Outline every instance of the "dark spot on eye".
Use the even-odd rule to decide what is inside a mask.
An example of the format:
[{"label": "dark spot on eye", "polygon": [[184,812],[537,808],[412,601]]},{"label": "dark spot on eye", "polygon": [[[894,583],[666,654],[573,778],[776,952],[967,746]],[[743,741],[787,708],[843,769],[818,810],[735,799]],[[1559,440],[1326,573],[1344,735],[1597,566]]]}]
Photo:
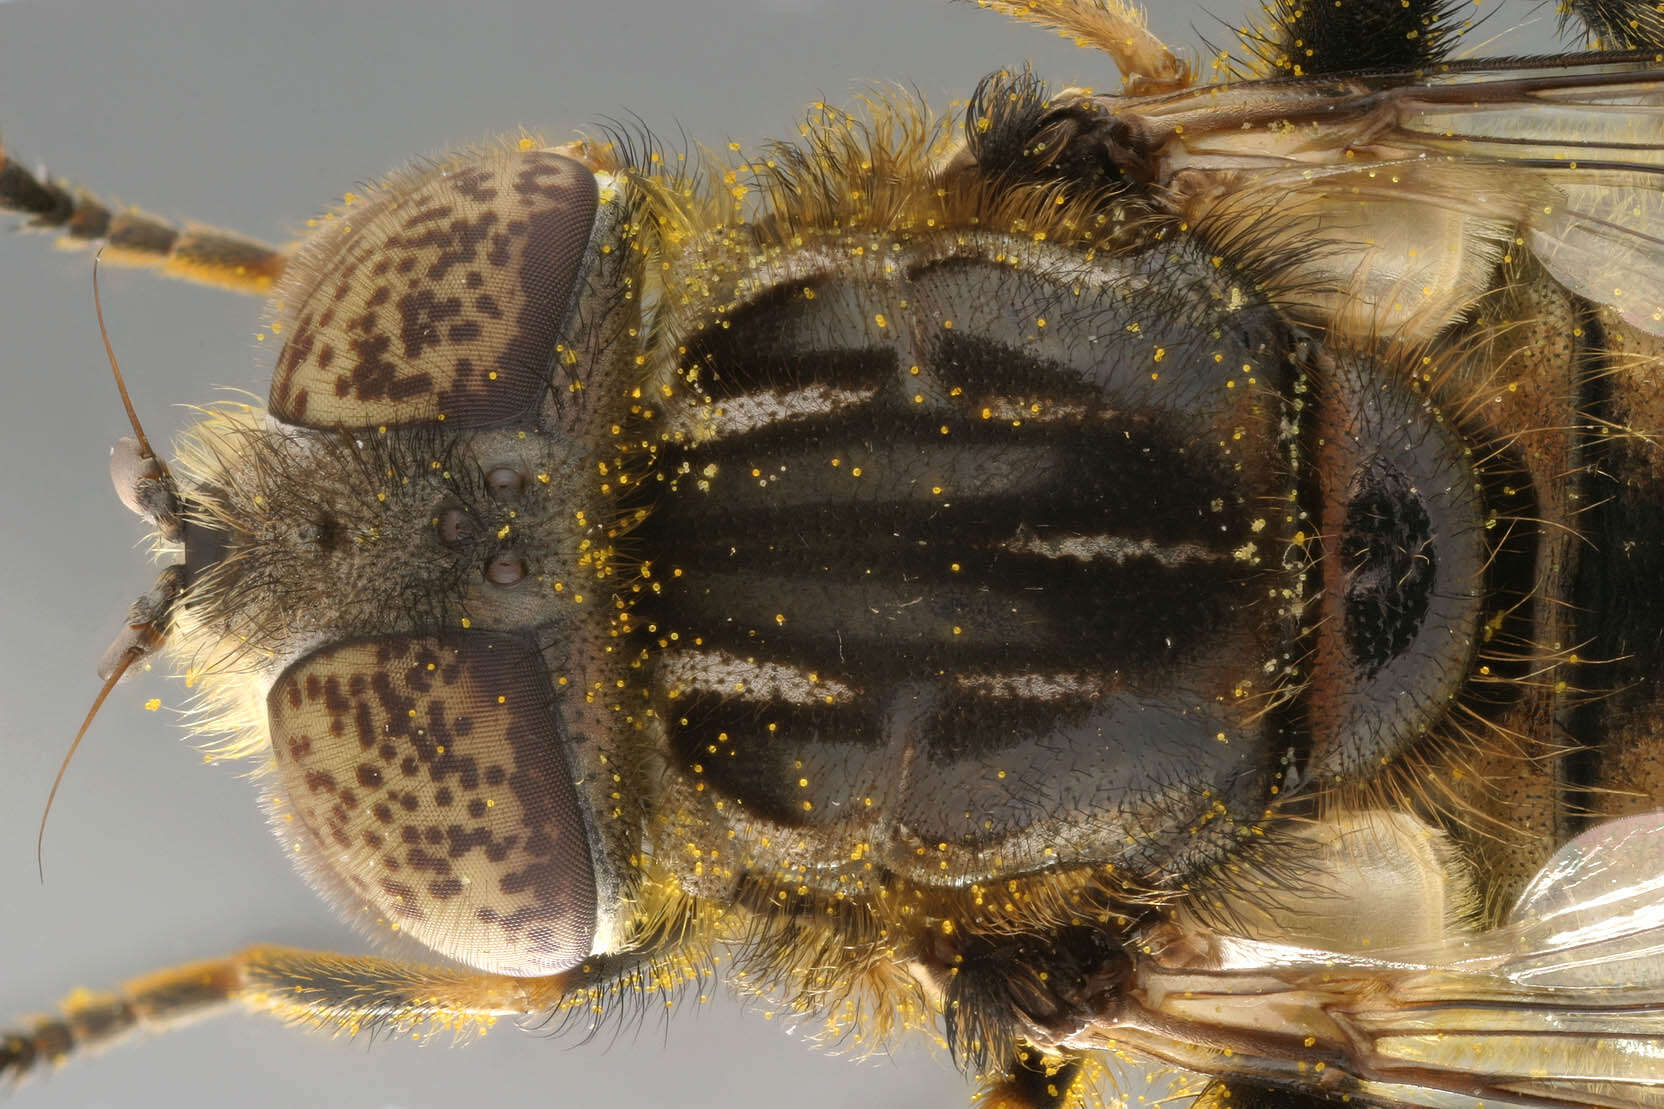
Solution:
[{"label": "dark spot on eye", "polygon": [[507,553],[497,555],[486,565],[485,576],[491,583],[500,586],[507,586],[515,584],[523,580],[527,572],[525,559]]},{"label": "dark spot on eye", "polygon": [[395,908],[403,915],[419,915],[419,910],[414,907],[415,895],[414,889],[406,884],[383,880],[381,884],[383,891],[399,903]]},{"label": "dark spot on eye", "polygon": [[511,467],[499,466],[491,469],[485,476],[485,483],[488,491],[494,499],[501,501],[517,498],[523,490],[526,483],[524,474]]},{"label": "dark spot on eye", "polygon": [[500,766],[494,766],[488,768],[485,774],[484,779],[487,785],[492,786],[500,786],[507,778],[506,771]]},{"label": "dark spot on eye", "polygon": [[476,819],[481,818],[485,814],[486,808],[484,800],[475,798],[468,803],[468,812],[470,816]]},{"label": "dark spot on eye", "polygon": [[452,506],[443,510],[436,519],[436,531],[440,541],[448,546],[456,546],[472,542],[478,535],[478,527],[466,511],[458,507]]},{"label": "dark spot on eye", "polygon": [[381,786],[383,779],[379,767],[367,764],[361,764],[357,767],[356,776],[360,785],[366,788],[375,788]]},{"label": "dark spot on eye", "polygon": [[434,800],[437,807],[449,807],[453,802],[453,796],[449,788],[442,787],[434,794]]}]

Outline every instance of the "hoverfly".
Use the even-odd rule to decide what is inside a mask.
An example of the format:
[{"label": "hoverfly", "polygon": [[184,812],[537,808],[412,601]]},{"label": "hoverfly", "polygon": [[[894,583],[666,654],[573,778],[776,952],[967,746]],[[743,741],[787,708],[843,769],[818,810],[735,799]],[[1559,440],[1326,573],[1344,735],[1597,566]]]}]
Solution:
[{"label": "hoverfly", "polygon": [[[864,805],[886,777],[834,739],[821,739],[811,712],[843,721],[817,727],[836,737],[898,734],[936,737],[910,740],[941,766],[976,755],[961,748],[981,725],[1008,740],[1041,729],[1052,738],[1138,733],[1133,723],[1094,716],[1117,703],[1105,659],[1141,659],[1154,676],[1130,676],[1135,708],[1163,719],[1137,759],[1092,761],[1082,783],[1059,782],[1058,766],[1027,762],[983,767],[993,780],[1045,770],[1023,788],[960,782],[995,799],[934,805],[944,795],[882,794],[876,807],[911,806],[910,827],[934,823],[944,831],[936,847],[919,843],[917,853],[949,878],[933,881],[931,870],[894,853],[881,857],[883,873],[907,875],[903,894],[924,888],[963,891],[965,902],[884,907],[894,887],[869,885],[866,839],[853,841],[854,855],[781,860],[751,918],[778,921],[782,914],[838,919],[831,948],[802,947],[795,934],[764,934],[758,944],[789,961],[837,952],[837,972],[851,972],[850,947],[866,951],[861,971],[874,977],[879,995],[920,990],[926,1006],[941,1005],[960,1054],[998,1066],[1033,1057],[1035,1044],[1061,1051],[1061,1070],[1028,1069],[1005,1083],[1009,1097],[1045,1105],[1049,1086],[1068,1084],[1068,1052],[1126,1041],[1174,1060],[1253,1080],[1349,1092],[1347,1072],[1373,1097],[1422,1103],[1423,1090],[1496,1094],[1483,1075],[1483,1065],[1428,1057],[1405,1075],[1401,1062],[1385,1072],[1411,1081],[1385,1081],[1376,1056],[1349,1054],[1363,1041],[1336,1042],[1355,1027],[1296,1024],[1313,1042],[1291,1048],[1287,1029],[1265,1027],[1263,1011],[1239,1017],[1224,1000],[1185,1004],[1205,984],[1222,999],[1251,1002],[1255,990],[1292,997],[1321,985],[1343,994],[1335,970],[1352,957],[1350,977],[1371,985],[1388,981],[1404,964],[1430,966],[1422,983],[1447,1000],[1454,986],[1448,949],[1425,950],[1427,942],[1445,942],[1447,921],[1440,910],[1428,914],[1427,896],[1475,901],[1450,916],[1502,915],[1495,902],[1537,868],[1504,831],[1533,817],[1490,782],[1478,796],[1462,796],[1462,776],[1526,777],[1556,752],[1515,713],[1541,713],[1544,730],[1574,723],[1558,715],[1618,702],[1579,694],[1590,668],[1621,674],[1621,660],[1577,657],[1584,643],[1526,622],[1549,588],[1538,577],[1569,563],[1566,544],[1553,541],[1575,509],[1549,501],[1571,469],[1569,456],[1543,455],[1556,432],[1615,436],[1610,454],[1618,460],[1645,437],[1624,421],[1571,405],[1557,424],[1552,401],[1588,379],[1618,378],[1568,360],[1560,393],[1543,382],[1549,341],[1594,331],[1598,318],[1574,313],[1565,299],[1552,327],[1549,307],[1531,297],[1553,296],[1555,285],[1527,279],[1536,264],[1574,289],[1613,302],[1642,331],[1653,307],[1645,278],[1652,271],[1617,253],[1603,254],[1591,275],[1590,245],[1549,210],[1558,194],[1538,194],[1480,171],[1495,171],[1495,158],[1452,179],[1413,156],[1391,157],[1394,142],[1431,149],[1475,126],[1468,87],[1442,97],[1432,84],[1420,101],[1409,98],[1417,122],[1437,119],[1443,128],[1407,135],[1404,97],[1378,96],[1368,82],[1272,87],[1273,109],[1261,110],[1253,88],[1196,98],[1174,90],[1173,73],[1143,68],[1140,91],[1167,99],[1139,101],[1140,114],[1124,101],[1078,97],[1056,102],[1019,77],[996,81],[969,115],[971,133],[993,137],[937,148],[905,134],[841,150],[837,144],[858,134],[840,116],[820,119],[835,188],[816,197],[812,156],[773,203],[782,219],[741,224],[724,237],[704,233],[721,221],[678,218],[682,179],[596,146],[564,148],[548,163],[564,174],[570,161],[607,175],[606,189],[641,189],[653,260],[666,259],[685,267],[654,301],[657,323],[646,334],[679,348],[671,375],[638,383],[670,390],[650,402],[667,410],[679,384],[692,405],[680,413],[636,411],[631,403],[617,421],[629,434],[641,422],[671,428],[668,437],[647,438],[645,460],[625,452],[598,460],[614,487],[626,478],[656,491],[639,504],[627,495],[604,580],[621,564],[636,569],[646,596],[605,627],[632,643],[645,633],[644,663],[652,674],[641,710],[598,699],[613,718],[651,732],[664,729],[680,760],[666,780],[683,791],[663,819],[698,818],[676,826],[699,862],[683,859],[665,881],[720,902],[713,888],[732,876],[712,830],[734,829],[702,806],[747,799],[770,827],[813,823],[794,811],[820,809],[818,820],[853,798]],[[959,542],[982,563],[911,564],[911,554],[878,529],[868,539],[828,515],[799,561],[853,536],[852,560],[901,568],[901,582],[969,571],[970,588],[937,583],[937,601],[955,618],[935,629],[915,623],[934,611],[929,599],[920,613],[911,594],[868,598],[887,626],[863,631],[861,612],[836,617],[841,599],[863,591],[863,583],[838,581],[836,591],[801,581],[793,590],[769,584],[751,564],[747,589],[728,588],[748,603],[781,600],[772,612],[740,620],[745,638],[756,640],[762,662],[713,631],[683,631],[703,622],[727,625],[738,608],[711,609],[712,585],[733,572],[722,567],[722,543],[734,550],[756,538],[742,523],[780,511],[807,459],[788,455],[792,443],[771,446],[779,471],[749,473],[721,452],[774,424],[825,418],[826,395],[853,406],[870,402],[876,387],[859,374],[833,382],[831,362],[817,370],[809,357],[768,362],[769,382],[748,382],[738,348],[722,332],[764,339],[795,352],[791,320],[810,327],[818,340],[866,338],[852,350],[882,349],[896,332],[919,331],[922,321],[959,333],[949,340],[934,332],[917,363],[903,367],[920,381],[900,412],[927,411],[951,446],[923,447],[920,428],[892,413],[882,441],[916,445],[931,498],[961,481],[961,513],[1015,476],[1040,483],[1021,493],[1053,512],[1006,533],[987,515]],[[1062,464],[1041,450],[1024,459],[1023,424],[1073,436],[1069,457],[1115,461],[1075,472],[1096,511],[1127,510],[1127,494],[1112,483],[1091,488],[1109,473],[1148,473],[1175,497],[1195,499],[1195,518],[1167,535],[1086,532],[1047,479]],[[1650,145],[1625,132],[1598,152],[1532,151],[1524,167],[1546,178],[1568,173],[1576,186],[1622,169],[1630,207],[1600,210],[1615,231],[1603,250],[1635,250],[1644,240],[1626,233],[1648,216],[1644,155]],[[1068,599],[1082,615],[1075,655],[1097,660],[1097,670],[1045,655],[1065,602],[1035,585],[990,608],[998,564],[1093,563],[1144,569],[1147,584],[1114,586],[1078,574]],[[804,750],[806,768],[741,759],[706,778],[703,762],[739,757],[731,737],[742,725],[764,729],[748,754],[766,750],[770,725],[792,728],[780,705],[810,705],[796,716],[800,734],[814,735],[834,752]],[[1440,217],[1439,247],[1431,252],[1372,236],[1364,253],[1337,220],[1360,218],[1354,205],[1391,204],[1408,194],[1418,233]],[[1220,605],[1201,576],[1127,622],[1104,604],[1107,589],[1125,603],[1146,601],[1159,589],[1151,564],[1174,578],[1220,562],[1233,589],[1264,587],[1269,603]],[[857,432],[825,459],[807,503],[825,506],[825,483],[865,478],[882,489],[894,457]],[[908,682],[863,670],[844,655],[843,631],[857,654],[883,644],[893,625],[918,629]],[[275,404],[298,423],[317,343],[280,356]],[[523,548],[493,547],[486,580],[506,588],[528,578],[576,589],[531,561]],[[279,629],[285,659],[336,659],[300,651],[305,635],[263,610],[246,625],[221,616],[258,649]],[[1186,788],[1157,798],[1147,780],[1106,802],[1096,790],[1139,761]],[[836,632],[836,660],[811,671],[790,645],[798,626]],[[477,466],[484,496],[462,501],[474,524],[500,492],[531,484],[528,477]],[[413,448],[380,452],[351,438],[329,440],[344,455],[406,473]],[[405,178],[412,199],[450,196],[444,189],[485,191],[500,187],[492,175],[470,179],[472,163],[453,163],[461,185],[431,183],[438,195]],[[564,920],[538,957],[560,961],[598,926]],[[643,584],[658,552],[689,538],[688,567],[660,563],[665,592]],[[445,545],[475,543],[451,509],[440,504],[432,520]],[[1555,882],[1527,906],[1585,894],[1586,867]],[[655,921],[674,931],[719,926],[697,904]],[[1374,925],[1376,946],[1425,948],[1387,961],[1356,950],[1360,927]],[[479,656],[463,652],[452,661],[412,654],[412,667],[451,665],[479,685]],[[951,182],[917,209],[882,188]],[[1461,850],[1475,854],[1482,879],[1442,884]],[[650,888],[623,883],[617,904],[591,893],[592,906],[646,905]],[[1624,88],[1619,110],[1590,114],[1644,119],[1644,93]],[[300,314],[277,321],[287,324],[287,345],[328,326]],[[780,849],[744,820],[745,850],[773,859]],[[1383,879],[1439,880],[1390,901],[1381,894]],[[488,960],[523,975],[518,942],[493,948]],[[885,690],[882,720],[861,718],[865,684]],[[420,459],[444,470],[450,440],[429,435]],[[658,934],[632,919],[613,923],[626,947]],[[405,929],[444,950],[448,930],[422,929],[419,914],[407,914]],[[724,504],[716,528],[694,527],[690,505]],[[574,358],[617,356],[617,331],[606,342],[568,349]],[[931,255],[935,227],[958,234],[960,254]],[[1581,768],[1590,806],[1606,799],[1598,766]],[[993,377],[988,347],[1029,350]],[[1517,202],[1503,227],[1473,223],[1473,206],[1495,216],[1499,205]],[[526,168],[539,147],[501,152],[492,165]],[[905,979],[892,981],[895,936],[909,935]],[[1078,813],[1118,812],[1120,824],[1060,816],[1052,807],[1071,804]],[[1124,376],[1082,387],[1089,366],[1120,366]],[[1044,672],[1002,669],[1011,656],[1050,659]],[[588,535],[574,540],[573,562],[595,571]],[[1270,939],[1302,942],[1328,955],[1249,945]],[[1064,881],[1083,853],[1093,859],[1091,882]],[[298,296],[319,287],[333,262],[316,262]],[[1521,929],[1487,932],[1489,946],[1528,939]],[[1311,158],[1309,150],[1345,149],[1356,163]],[[895,218],[872,234],[879,203],[897,204]],[[1188,128],[1182,144],[1194,163],[1178,166],[1169,143]],[[815,969],[794,967],[815,988],[836,991]],[[321,544],[341,520],[308,520]],[[1242,749],[1276,757],[1248,773]],[[770,289],[816,308],[784,307],[767,299]],[[809,778],[844,773],[855,793]],[[512,516],[493,520],[499,542],[516,532]],[[293,722],[275,725],[281,738],[302,740],[304,729]],[[1390,797],[1405,813],[1388,819],[1373,814]],[[1179,427],[1206,426],[1215,439],[1185,438]],[[1491,272],[1510,273],[1507,292],[1492,293]],[[586,372],[567,381],[592,391],[602,379]],[[1357,905],[1340,903],[1348,882],[1362,887]],[[1118,1000],[1133,998],[1145,1015],[1131,1020]],[[1095,423],[1118,431],[1105,439],[1079,430]],[[630,227],[618,256],[628,259],[638,232]],[[907,272],[907,286],[892,289],[891,265]],[[878,507],[905,497],[891,490],[872,495]],[[931,512],[953,520],[952,493]],[[823,886],[803,875],[834,863]],[[953,692],[932,697],[922,688],[944,680]],[[759,260],[751,229],[775,251]],[[328,824],[321,812],[298,812],[302,823]],[[450,952],[477,963],[487,956],[452,946]],[[1494,985],[1500,971],[1488,964],[1478,980]],[[1325,484],[1331,474],[1352,475],[1354,485]],[[735,697],[727,684],[751,685],[751,697]],[[977,643],[997,643],[997,655],[977,655]],[[1531,995],[1531,1003],[1564,1007],[1564,1001]],[[1554,91],[1523,76],[1532,95]],[[866,180],[861,154],[880,167]],[[1203,1046],[1224,1036],[1229,1054]],[[856,924],[838,915],[855,900]],[[1580,87],[1606,88],[1610,72]],[[979,294],[964,312],[956,309],[969,292]],[[377,893],[384,918],[399,917]],[[761,650],[772,641],[786,664]],[[1221,380],[1197,377],[1211,363]],[[686,716],[666,711],[684,697]],[[1573,1087],[1571,1101],[1598,1091]],[[1299,173],[1287,175],[1286,164],[1306,161]],[[1629,518],[1602,519],[1620,531]],[[1349,793],[1355,779],[1374,790]],[[1638,363],[1628,346],[1625,369]]]}]

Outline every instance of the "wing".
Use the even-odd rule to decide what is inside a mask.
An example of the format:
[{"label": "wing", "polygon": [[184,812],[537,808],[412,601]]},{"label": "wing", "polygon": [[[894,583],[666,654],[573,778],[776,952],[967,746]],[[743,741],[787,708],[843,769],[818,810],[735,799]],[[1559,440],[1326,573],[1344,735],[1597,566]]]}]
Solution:
[{"label": "wing", "polygon": [[1249,82],[1153,98],[1093,97],[1090,104],[1112,122],[1119,151],[1134,150],[1141,169],[1180,215],[1219,241],[1253,241],[1282,262],[1283,272],[1269,275],[1320,322],[1419,338],[1437,332],[1494,283],[1497,263],[1528,252],[1568,289],[1617,310],[1633,326],[1664,335],[1664,70],[1650,53],[1457,67],[1433,77],[1404,75],[1323,82]]},{"label": "wing", "polygon": [[[1664,812],[1603,824],[1568,844],[1545,867],[1501,927],[1479,934],[1452,933],[1414,947],[1360,954],[1356,942],[1329,951],[1295,941],[1240,936],[1182,925],[1150,933],[1135,966],[1126,1008],[1074,1037],[1070,1047],[1132,1047],[1189,1068],[1290,1088],[1353,1095],[1366,1103],[1411,1106],[1470,1105],[1656,1107],[1664,1099]],[[1374,826],[1356,831],[1329,863],[1361,896],[1278,912],[1279,927],[1307,933],[1335,924],[1363,907],[1374,913],[1403,882],[1406,854],[1382,848],[1399,833],[1382,814]]]}]

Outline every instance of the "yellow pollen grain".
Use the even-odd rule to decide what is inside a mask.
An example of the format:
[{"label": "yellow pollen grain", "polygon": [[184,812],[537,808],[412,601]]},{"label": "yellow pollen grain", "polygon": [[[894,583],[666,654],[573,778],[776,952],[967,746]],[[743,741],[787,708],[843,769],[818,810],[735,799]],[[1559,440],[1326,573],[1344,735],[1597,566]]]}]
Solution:
[{"label": "yellow pollen grain", "polygon": [[147,711],[158,711],[163,702],[158,698],[153,697],[145,702],[144,706]]},{"label": "yellow pollen grain", "polygon": [[466,617],[462,617],[460,623],[463,628],[466,629],[471,627],[471,623],[470,619]]}]

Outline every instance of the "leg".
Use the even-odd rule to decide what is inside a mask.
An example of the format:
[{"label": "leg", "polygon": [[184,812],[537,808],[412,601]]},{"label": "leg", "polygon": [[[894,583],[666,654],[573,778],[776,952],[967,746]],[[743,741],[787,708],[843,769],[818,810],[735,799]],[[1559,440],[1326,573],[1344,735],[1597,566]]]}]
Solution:
[{"label": "leg", "polygon": [[105,244],[107,262],[155,269],[172,278],[219,286],[238,292],[264,294],[286,264],[287,252],[234,233],[206,227],[180,227],[132,209],[114,214],[94,196],[53,180],[38,178],[0,148],[0,212],[15,212],[30,217],[24,226],[60,232],[63,241],[75,245]]},{"label": "leg", "polygon": [[1195,79],[1187,62],[1174,55],[1158,37],[1148,30],[1141,9],[1127,0],[977,0],[978,4],[1011,17],[1052,29],[1082,46],[1091,46],[1109,55],[1121,73],[1129,93],[1140,94],[1173,91],[1190,87]]},{"label": "leg", "polygon": [[561,975],[529,979],[275,947],[256,947],[227,958],[172,968],[128,983],[113,996],[78,992],[63,1002],[59,1014],[37,1018],[14,1031],[0,1032],[0,1084],[17,1080],[44,1063],[60,1064],[76,1053],[110,1044],[136,1030],[159,1031],[210,1016],[233,1005],[274,1014],[287,1021],[337,1033],[439,1027],[459,1031],[490,1026],[499,1017],[585,1011],[586,1020],[599,1016],[603,1003],[622,993],[672,988],[696,972],[689,964],[671,972],[642,955],[597,958]]},{"label": "leg", "polygon": [[1266,0],[1262,15],[1239,38],[1251,62],[1241,77],[1306,77],[1372,70],[1416,70],[1442,61],[1460,38],[1463,8],[1448,0]]},{"label": "leg", "polygon": [[1598,49],[1639,50],[1664,50],[1664,13],[1659,10],[1656,0],[1568,0],[1561,8],[1563,25],[1575,17],[1586,27],[1592,46]]}]

